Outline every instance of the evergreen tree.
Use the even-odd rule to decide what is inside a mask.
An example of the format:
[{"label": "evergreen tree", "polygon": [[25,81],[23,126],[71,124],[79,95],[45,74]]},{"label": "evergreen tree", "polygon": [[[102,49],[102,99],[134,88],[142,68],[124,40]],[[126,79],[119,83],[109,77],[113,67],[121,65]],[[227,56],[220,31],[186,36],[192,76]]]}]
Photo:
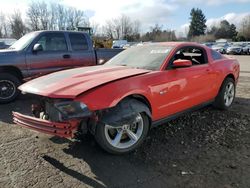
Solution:
[{"label": "evergreen tree", "polygon": [[201,9],[197,8],[198,9],[193,8],[191,11],[190,16],[191,16],[190,18],[191,20],[189,28],[188,36],[189,38],[197,36],[204,35],[205,33],[206,28],[207,28],[206,24],[206,20],[205,16],[202,11]]},{"label": "evergreen tree", "polygon": [[227,20],[222,20],[220,24],[220,27],[218,28],[217,29],[214,34],[215,34],[215,37],[218,38],[227,38],[231,39],[237,36],[236,26],[234,24],[230,24]]},{"label": "evergreen tree", "polygon": [[236,37],[238,33],[236,29],[236,26],[233,24],[231,24],[230,27],[230,38],[235,38]]}]

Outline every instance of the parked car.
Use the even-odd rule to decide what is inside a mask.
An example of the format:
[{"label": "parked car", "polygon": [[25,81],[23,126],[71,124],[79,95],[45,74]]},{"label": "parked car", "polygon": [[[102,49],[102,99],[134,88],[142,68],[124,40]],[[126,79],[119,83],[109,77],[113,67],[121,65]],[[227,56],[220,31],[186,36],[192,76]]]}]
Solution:
[{"label": "parked car", "polygon": [[94,135],[96,140],[102,148],[108,152],[116,154],[121,154],[129,152],[139,147],[146,137],[150,128],[154,127],[170,120],[185,112],[187,112],[209,104],[213,104],[220,109],[228,109],[234,101],[236,85],[239,77],[239,63],[234,59],[230,59],[223,56],[219,53],[204,46],[193,43],[159,43],[157,44],[145,45],[137,47],[129,48],[110,60],[105,65],[73,69],[59,72],[44,76],[26,83],[19,88],[22,92],[36,95],[40,100],[32,105],[32,109],[34,117],[21,114],[17,112],[13,112],[14,118],[14,122],[22,126],[42,132],[67,138],[71,138],[89,131]]},{"label": "parked car", "polygon": [[114,40],[112,46],[112,48],[118,48],[118,49],[122,48],[128,44],[128,41],[126,40]]},{"label": "parked car", "polygon": [[16,40],[17,39],[7,38],[0,38],[0,50],[3,49],[9,48]]},{"label": "parked car", "polygon": [[222,54],[226,54],[226,51],[229,45],[226,43],[218,43],[214,45],[213,44],[212,49]]},{"label": "parked car", "polygon": [[14,43],[10,48],[0,51],[0,103],[6,103],[14,100],[18,96],[19,92],[17,88],[24,80],[36,77],[53,72],[76,67],[89,66],[105,63],[108,60],[123,50],[121,49],[101,49],[95,50],[88,34],[80,32],[62,31],[36,31],[38,32],[33,32],[26,35]]},{"label": "parked car", "polygon": [[243,47],[243,53],[246,54],[250,55],[250,45],[245,45],[247,46]]},{"label": "parked car", "polygon": [[239,55],[243,54],[243,47],[239,45],[233,45],[229,47],[228,47],[226,51],[227,54]]},{"label": "parked car", "polygon": [[204,45],[210,48],[211,48],[216,44],[213,42],[207,42],[205,43],[201,43]]}]

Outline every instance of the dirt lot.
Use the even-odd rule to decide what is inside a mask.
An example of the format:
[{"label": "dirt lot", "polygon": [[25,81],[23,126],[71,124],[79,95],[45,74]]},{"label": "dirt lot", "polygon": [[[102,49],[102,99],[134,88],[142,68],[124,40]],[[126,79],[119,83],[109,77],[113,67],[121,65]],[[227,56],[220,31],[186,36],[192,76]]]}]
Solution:
[{"label": "dirt lot", "polygon": [[152,130],[143,146],[134,153],[124,156],[113,156],[105,153],[97,146],[92,137],[87,137],[80,143],[74,143],[70,141],[45,135],[28,130],[20,128],[12,124],[11,115],[12,110],[27,112],[30,101],[29,96],[23,96],[15,103],[0,106],[0,188],[21,187],[107,187],[164,187],[224,188],[232,188],[236,187],[245,188],[250,188],[250,56],[238,56],[241,66],[241,77],[238,85],[237,96],[234,106],[230,111],[219,111],[209,107],[177,119],[167,124]]}]

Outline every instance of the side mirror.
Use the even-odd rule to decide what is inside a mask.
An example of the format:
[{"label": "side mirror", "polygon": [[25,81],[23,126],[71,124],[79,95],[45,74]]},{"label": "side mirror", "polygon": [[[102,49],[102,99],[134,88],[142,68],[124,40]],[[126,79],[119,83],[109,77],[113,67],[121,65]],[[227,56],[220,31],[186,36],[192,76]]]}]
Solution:
[{"label": "side mirror", "polygon": [[173,63],[173,66],[171,67],[176,68],[183,68],[192,66],[192,62],[189,60],[177,59],[179,60],[175,60]]},{"label": "side mirror", "polygon": [[43,48],[41,44],[35,44],[33,48],[33,52],[43,51]]}]

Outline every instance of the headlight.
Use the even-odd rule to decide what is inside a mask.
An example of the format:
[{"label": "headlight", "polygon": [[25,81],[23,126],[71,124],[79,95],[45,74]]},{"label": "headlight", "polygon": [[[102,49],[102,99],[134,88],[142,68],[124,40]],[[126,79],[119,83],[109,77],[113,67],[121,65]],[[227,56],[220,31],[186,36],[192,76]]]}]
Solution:
[{"label": "headlight", "polygon": [[81,118],[89,116],[92,114],[90,110],[88,108],[86,104],[80,102],[74,101],[66,101],[64,102],[55,103],[54,105],[56,109],[57,108],[60,113],[61,111],[62,117],[64,120],[67,119],[77,118]]}]

